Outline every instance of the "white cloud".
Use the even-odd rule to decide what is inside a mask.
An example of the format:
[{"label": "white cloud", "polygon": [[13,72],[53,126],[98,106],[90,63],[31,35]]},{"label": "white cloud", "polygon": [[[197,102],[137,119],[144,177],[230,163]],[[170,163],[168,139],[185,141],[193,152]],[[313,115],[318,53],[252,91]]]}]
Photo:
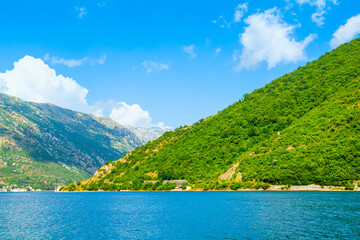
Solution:
[{"label": "white cloud", "polygon": [[94,59],[90,58],[90,65],[100,64],[100,65],[104,64],[106,59],[106,55],[105,54],[101,55],[98,59]]},{"label": "white cloud", "polygon": [[360,33],[360,14],[357,15],[352,17],[347,20],[346,23],[338,28],[333,35],[333,37],[330,42],[330,47],[334,48],[353,39],[359,35]]},{"label": "white cloud", "polygon": [[316,12],[311,15],[311,17],[312,21],[316,23],[318,27],[319,26],[320,26],[324,24],[325,18],[326,17],[322,16],[326,14],[326,11],[322,10],[320,10]]},{"label": "white cloud", "polygon": [[85,57],[81,59],[67,59],[55,57],[52,57],[51,60],[51,64],[53,65],[62,64],[69,67],[74,67],[82,65],[86,60],[87,62],[87,57]]},{"label": "white cloud", "polygon": [[80,59],[68,59],[60,58],[55,56],[51,57],[50,56],[49,54],[46,54],[43,59],[46,62],[50,61],[50,64],[53,66],[58,64],[62,64],[69,67],[73,67],[80,66],[84,64],[88,64],[92,65],[99,64],[104,64],[104,63],[106,59],[106,55],[104,54],[102,55],[97,59],[92,58],[88,57],[84,57]]},{"label": "white cloud", "polygon": [[234,19],[233,21],[236,22],[240,22],[241,20],[241,19],[248,10],[248,3],[243,3],[245,4],[240,4],[235,8]]},{"label": "white cloud", "polygon": [[144,110],[137,104],[129,105],[124,102],[117,102],[113,100],[105,102],[98,102],[93,105],[89,105],[86,98],[89,90],[78,84],[74,79],[56,74],[55,70],[51,68],[40,59],[29,56],[26,56],[14,63],[14,69],[8,70],[4,73],[0,73],[0,92],[12,95],[27,101],[31,101],[41,103],[51,103],[69,109],[96,114],[98,116],[109,116],[121,124],[143,127],[151,127],[156,126],[166,128],[162,122],[154,124],[148,112]]},{"label": "white cloud", "polygon": [[190,46],[185,46],[183,47],[183,51],[188,54],[189,54],[190,57],[195,58],[197,56],[194,52],[195,45],[188,45]]},{"label": "white cloud", "polygon": [[227,21],[223,15],[219,16],[217,20],[213,20],[212,23],[216,24],[217,23],[222,28],[226,29],[230,29],[232,24],[232,22],[236,23],[240,22],[244,15],[248,10],[248,3],[242,3],[244,4],[239,4],[235,7],[235,11],[233,16],[233,20]]},{"label": "white cloud", "polygon": [[11,70],[4,73],[0,73],[0,90],[1,92],[15,96],[27,101],[31,101],[43,103],[49,102],[62,107],[83,111],[87,109],[88,106],[86,98],[88,91],[87,89],[79,85],[76,81],[71,78],[65,77],[61,75],[57,75],[54,69],[52,69],[40,59],[37,59],[30,56],[25,56],[25,57],[14,63],[14,68]]},{"label": "white cloud", "polygon": [[146,61],[142,62],[142,67],[143,65],[146,69],[146,72],[149,74],[154,72],[158,72],[162,70],[168,70],[170,69],[170,65],[162,63],[155,62],[150,60],[144,60]]},{"label": "white cloud", "polygon": [[286,4],[284,8],[286,12],[287,11],[289,10],[294,7],[293,6],[294,4],[290,1],[292,0],[285,0]]},{"label": "white cloud", "polygon": [[141,127],[146,128],[155,127],[159,127],[165,129],[171,129],[171,127],[165,126],[163,122],[161,122],[154,124],[152,119],[148,111],[142,109],[138,104],[134,104],[130,105],[124,102],[117,102],[113,100],[110,100],[105,102],[101,101],[97,102],[91,106],[92,113],[98,116],[110,116],[114,120],[120,124],[125,125]]},{"label": "white cloud", "polygon": [[325,19],[324,15],[328,13],[325,11],[327,4],[327,2],[331,2],[332,4],[337,5],[338,4],[337,0],[297,0],[295,1],[301,5],[305,4],[309,4],[310,6],[314,6],[317,8],[315,14],[314,12],[311,16],[312,21],[316,23],[318,27],[319,26],[322,26],[324,23]]},{"label": "white cloud", "polygon": [[230,28],[231,26],[231,22],[232,21],[228,22],[227,21],[222,14],[218,19],[219,20],[214,20],[211,22],[215,23],[219,23],[220,27],[223,28]]},{"label": "white cloud", "polygon": [[243,48],[241,56],[233,56],[233,60],[239,62],[235,68],[238,72],[242,68],[254,68],[263,61],[267,62],[269,69],[272,68],[281,63],[288,63],[306,59],[305,47],[317,37],[316,34],[310,34],[304,41],[298,42],[292,36],[293,32],[296,27],[288,24],[282,20],[282,16],[277,8],[273,8],[261,13],[254,14],[245,19],[245,23],[248,25],[245,29],[244,33],[240,34],[240,42],[243,46]]},{"label": "white cloud", "polygon": [[217,48],[215,51],[215,54],[219,54],[221,52],[221,48]]},{"label": "white cloud", "polygon": [[295,0],[301,5],[306,4],[310,4],[312,6],[316,6],[318,8],[325,8],[326,6],[326,0]]},{"label": "white cloud", "polygon": [[110,117],[119,123],[123,125],[139,126],[144,127],[151,127],[152,125],[152,120],[148,112],[148,111],[143,110],[138,104],[129,105],[124,102],[118,102],[113,108],[111,112]]},{"label": "white cloud", "polygon": [[78,16],[79,18],[83,18],[83,16],[84,16],[88,13],[86,8],[84,7],[75,7],[75,9],[78,13],[79,11]]}]

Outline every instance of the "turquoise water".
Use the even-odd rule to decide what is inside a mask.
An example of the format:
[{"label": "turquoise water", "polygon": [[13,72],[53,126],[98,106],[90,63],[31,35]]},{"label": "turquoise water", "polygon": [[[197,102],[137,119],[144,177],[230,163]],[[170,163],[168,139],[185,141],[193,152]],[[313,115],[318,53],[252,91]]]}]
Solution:
[{"label": "turquoise water", "polygon": [[0,193],[0,239],[360,239],[360,192],[160,192],[72,193],[36,192],[32,193]]}]

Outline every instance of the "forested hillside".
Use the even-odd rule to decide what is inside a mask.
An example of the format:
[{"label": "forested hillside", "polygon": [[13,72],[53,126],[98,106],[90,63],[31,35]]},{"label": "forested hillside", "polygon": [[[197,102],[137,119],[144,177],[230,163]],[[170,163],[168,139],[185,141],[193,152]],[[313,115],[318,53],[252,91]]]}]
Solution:
[{"label": "forested hillside", "polygon": [[136,149],[117,161],[109,163],[103,167],[91,179],[71,188],[76,190],[121,189],[147,189],[146,184],[140,184],[145,180],[184,179],[198,188],[207,189],[237,188],[255,186],[267,188],[269,184],[303,185],[312,184],[342,186],[351,184],[360,178],[360,38],[349,43],[342,45],[312,62],[271,82],[264,87],[244,96],[232,105],[213,116],[199,121],[191,126],[186,126],[166,133],[158,139]]}]

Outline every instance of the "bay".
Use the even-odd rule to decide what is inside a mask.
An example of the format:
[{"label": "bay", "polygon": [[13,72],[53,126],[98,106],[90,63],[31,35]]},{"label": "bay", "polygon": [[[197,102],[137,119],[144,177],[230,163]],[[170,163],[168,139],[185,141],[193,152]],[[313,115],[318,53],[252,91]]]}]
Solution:
[{"label": "bay", "polygon": [[15,193],[0,193],[0,239],[360,239],[360,192],[247,192],[98,192],[76,193],[37,192]]}]

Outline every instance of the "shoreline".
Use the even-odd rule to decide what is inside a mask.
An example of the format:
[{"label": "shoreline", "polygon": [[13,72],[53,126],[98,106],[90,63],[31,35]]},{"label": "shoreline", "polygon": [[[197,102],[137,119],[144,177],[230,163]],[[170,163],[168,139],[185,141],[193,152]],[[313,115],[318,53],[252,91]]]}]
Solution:
[{"label": "shoreline", "polygon": [[332,192],[356,192],[360,191],[360,189],[356,183],[354,190],[346,190],[345,187],[329,186],[322,186],[312,184],[314,185],[298,186],[276,185],[271,185],[267,190],[261,189],[243,189],[231,190],[232,189],[215,190],[191,189],[185,190],[176,189],[172,190],[130,190],[108,191],[101,190],[95,191],[54,191],[59,193],[64,192],[240,192],[242,191],[247,192],[251,191],[258,192]]}]

